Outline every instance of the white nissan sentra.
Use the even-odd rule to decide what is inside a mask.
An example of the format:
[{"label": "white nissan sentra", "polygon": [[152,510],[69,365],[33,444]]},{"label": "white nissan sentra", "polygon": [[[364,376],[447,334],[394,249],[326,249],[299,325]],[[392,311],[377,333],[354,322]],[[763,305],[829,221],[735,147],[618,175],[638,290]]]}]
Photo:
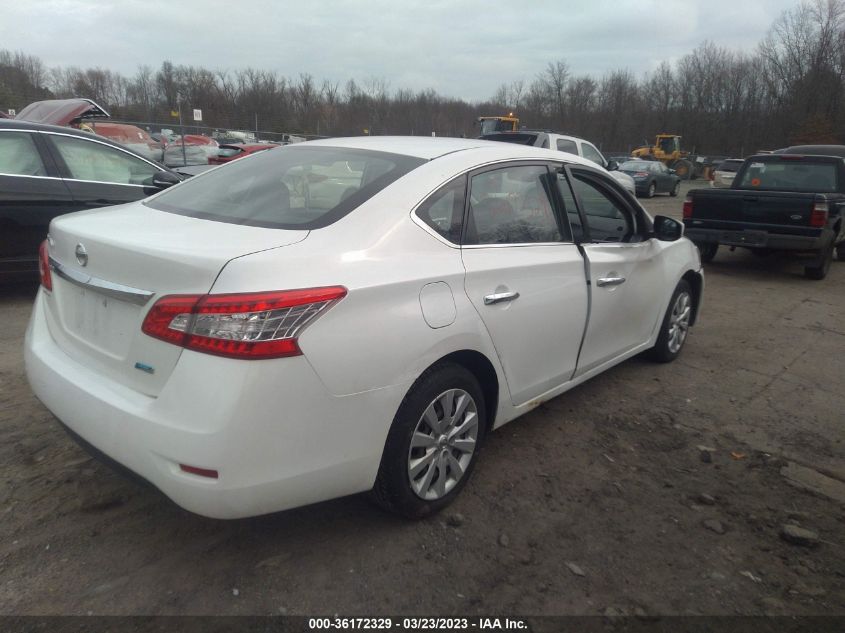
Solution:
[{"label": "white nissan sentra", "polygon": [[272,512],[367,490],[386,508],[411,517],[425,516],[451,502],[470,478],[485,434],[635,354],[647,351],[659,362],[676,358],[702,303],[703,279],[698,252],[674,219],[649,216],[607,172],[583,159],[544,149],[466,139],[367,137],[303,143],[267,151],[216,169],[140,202],[58,217],[41,249],[41,284],[25,339],[26,371],[34,393],[79,440],[151,482],[182,507],[209,517],[234,518]]}]

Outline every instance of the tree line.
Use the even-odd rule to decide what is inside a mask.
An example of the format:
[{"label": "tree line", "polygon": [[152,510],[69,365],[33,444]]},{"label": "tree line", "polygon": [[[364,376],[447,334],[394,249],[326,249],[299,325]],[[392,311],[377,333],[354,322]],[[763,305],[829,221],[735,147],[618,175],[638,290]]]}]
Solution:
[{"label": "tree line", "polygon": [[307,73],[290,78],[271,71],[248,68],[227,72],[163,62],[158,69],[142,65],[132,77],[101,68],[48,67],[37,57],[18,51],[0,50],[0,107],[20,109],[30,102],[50,98],[89,97],[108,109],[115,119],[173,125],[172,111],[181,105],[184,112],[200,107],[205,125],[221,129],[241,129],[316,135],[402,134],[452,136],[477,136],[476,117],[514,112],[530,128],[550,129],[587,138],[606,151],[625,151],[648,142],[659,132],[682,134],[684,148],[701,153],[740,155],[797,143],[845,143],[845,0],[807,0],[777,17],[765,37],[751,53],[733,51],[707,41],[672,64],[664,62],[641,78],[623,68],[598,77],[576,73],[564,59],[553,61],[533,77],[502,83],[490,98],[478,104],[444,96],[431,89],[392,89],[384,78],[349,79],[345,84],[317,79]]}]

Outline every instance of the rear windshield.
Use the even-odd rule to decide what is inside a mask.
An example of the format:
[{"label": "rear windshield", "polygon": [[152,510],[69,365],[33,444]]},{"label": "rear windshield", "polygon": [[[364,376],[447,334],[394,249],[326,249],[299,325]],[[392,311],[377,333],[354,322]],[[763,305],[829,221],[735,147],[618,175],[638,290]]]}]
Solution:
[{"label": "rear windshield", "polygon": [[751,189],[789,191],[833,192],[837,191],[836,165],[829,163],[813,162],[804,160],[763,160],[751,162],[744,170],[738,188]]},{"label": "rear windshield", "polygon": [[264,151],[231,163],[199,178],[189,180],[145,202],[150,207],[177,214],[229,223],[280,229],[308,230],[328,226],[347,214],[399,178],[423,163],[424,159],[395,154],[355,149],[298,145]]},{"label": "rear windshield", "polygon": [[621,164],[618,169],[624,171],[646,171],[650,170],[652,166],[648,163],[643,161],[630,161]]}]

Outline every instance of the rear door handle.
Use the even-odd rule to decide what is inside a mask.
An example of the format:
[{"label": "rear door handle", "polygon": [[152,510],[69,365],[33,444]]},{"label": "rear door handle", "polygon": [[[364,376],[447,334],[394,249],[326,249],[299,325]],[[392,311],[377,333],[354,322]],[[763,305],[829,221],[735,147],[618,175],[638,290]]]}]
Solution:
[{"label": "rear door handle", "polygon": [[499,303],[512,301],[519,298],[520,294],[517,292],[501,292],[484,296],[483,300],[485,305],[491,305]]},{"label": "rear door handle", "polygon": [[601,287],[608,286],[613,286],[620,285],[626,282],[626,277],[607,277],[597,279],[597,286]]}]

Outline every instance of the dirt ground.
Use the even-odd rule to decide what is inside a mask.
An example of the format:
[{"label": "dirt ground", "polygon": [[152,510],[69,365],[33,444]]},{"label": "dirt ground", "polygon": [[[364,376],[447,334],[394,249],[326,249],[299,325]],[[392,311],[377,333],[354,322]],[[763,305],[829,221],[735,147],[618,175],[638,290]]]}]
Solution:
[{"label": "dirt ground", "polygon": [[[660,366],[636,357],[491,434],[472,480],[452,508],[428,520],[412,523],[383,514],[361,495],[255,519],[221,522],[190,515],[155,491],[126,480],[86,456],[65,434],[31,393],[24,378],[21,345],[35,286],[21,285],[0,289],[0,608],[2,614],[525,614],[845,614],[845,394],[845,262],[836,262],[827,280],[806,281],[797,262],[724,251],[706,269],[706,298],[702,317],[678,362]],[[790,543],[780,535],[786,523],[812,530],[820,539],[814,548]],[[661,197],[644,203],[653,211],[678,216],[682,199]]]}]

